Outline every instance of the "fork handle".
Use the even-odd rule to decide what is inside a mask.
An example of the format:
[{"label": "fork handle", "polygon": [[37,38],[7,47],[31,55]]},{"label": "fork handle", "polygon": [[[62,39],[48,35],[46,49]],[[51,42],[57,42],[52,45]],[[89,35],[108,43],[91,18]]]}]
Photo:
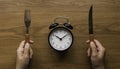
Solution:
[{"label": "fork handle", "polygon": [[25,34],[25,44],[28,43],[30,43],[30,35],[29,34]]}]

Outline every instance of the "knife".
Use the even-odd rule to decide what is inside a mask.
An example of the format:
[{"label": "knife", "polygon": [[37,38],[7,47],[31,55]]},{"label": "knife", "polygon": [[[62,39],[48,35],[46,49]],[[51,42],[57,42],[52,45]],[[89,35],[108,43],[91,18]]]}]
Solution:
[{"label": "knife", "polygon": [[90,41],[94,41],[94,37],[93,24],[93,6],[91,6],[89,12],[89,20],[88,18],[89,22],[89,39]]},{"label": "knife", "polygon": [[25,37],[25,43],[28,43],[26,42],[30,43],[30,40],[29,29],[31,22],[30,10],[26,9],[24,13],[24,21],[26,29],[26,30],[25,34],[26,32]]},{"label": "knife", "polygon": [[[94,41],[94,37],[93,24],[93,6],[91,6],[89,12],[89,41],[90,39],[89,44],[91,41],[94,42],[94,43],[97,48],[96,42]],[[92,51],[90,48],[90,53],[91,55]],[[98,51],[98,50],[97,49],[97,51]]]}]

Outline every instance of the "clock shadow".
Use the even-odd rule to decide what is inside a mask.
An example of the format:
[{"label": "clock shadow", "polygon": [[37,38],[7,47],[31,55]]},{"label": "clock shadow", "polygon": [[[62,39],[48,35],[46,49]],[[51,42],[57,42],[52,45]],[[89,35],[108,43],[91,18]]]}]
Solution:
[{"label": "clock shadow", "polygon": [[68,57],[68,52],[70,51],[65,50],[67,51],[59,51],[61,52],[57,51],[55,53],[56,55],[58,60],[61,61],[63,61],[67,59]]}]

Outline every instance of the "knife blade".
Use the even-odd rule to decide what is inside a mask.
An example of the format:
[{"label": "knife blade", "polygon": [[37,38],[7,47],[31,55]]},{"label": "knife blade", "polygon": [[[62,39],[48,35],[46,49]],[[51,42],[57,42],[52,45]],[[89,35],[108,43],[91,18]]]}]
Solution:
[{"label": "knife blade", "polygon": [[93,10],[92,12],[93,6],[91,6],[89,12],[89,34],[93,34],[93,15],[92,17]]}]

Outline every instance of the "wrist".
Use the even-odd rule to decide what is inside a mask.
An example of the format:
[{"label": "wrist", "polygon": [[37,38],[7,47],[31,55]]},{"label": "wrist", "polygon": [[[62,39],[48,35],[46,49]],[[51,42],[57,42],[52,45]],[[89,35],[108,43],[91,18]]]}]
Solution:
[{"label": "wrist", "polygon": [[16,64],[16,69],[25,69],[23,66],[17,65]]}]

